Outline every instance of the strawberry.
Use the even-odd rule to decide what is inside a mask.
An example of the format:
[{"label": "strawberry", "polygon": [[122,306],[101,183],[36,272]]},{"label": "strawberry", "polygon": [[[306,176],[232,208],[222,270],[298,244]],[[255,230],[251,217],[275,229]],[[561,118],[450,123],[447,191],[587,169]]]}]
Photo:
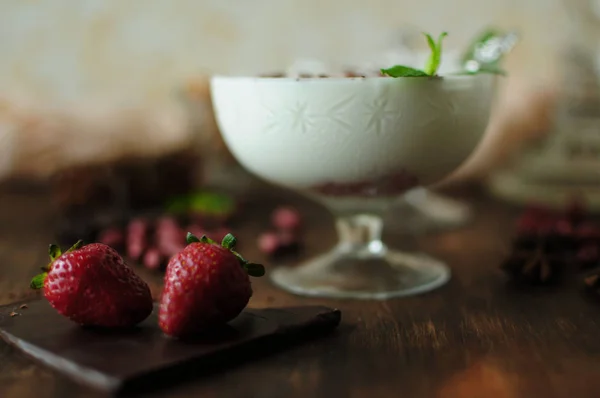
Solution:
[{"label": "strawberry", "polygon": [[85,245],[79,241],[64,254],[57,245],[50,245],[49,252],[51,263],[42,269],[43,273],[33,278],[30,286],[34,289],[43,289],[44,295],[51,305],[62,315],[81,325],[112,328],[134,326],[148,317],[154,308],[149,286],[124,263],[122,257],[111,247],[98,243]]},{"label": "strawberry", "polygon": [[162,295],[159,313],[159,326],[166,335],[174,337],[188,336],[226,323],[238,316],[247,305],[253,293],[249,276],[258,277],[264,275],[265,271],[262,265],[248,262],[234,250],[236,240],[233,235],[227,234],[220,245],[205,236],[200,239],[188,232],[187,237],[187,246],[180,252],[171,258],[166,269],[164,290]]}]

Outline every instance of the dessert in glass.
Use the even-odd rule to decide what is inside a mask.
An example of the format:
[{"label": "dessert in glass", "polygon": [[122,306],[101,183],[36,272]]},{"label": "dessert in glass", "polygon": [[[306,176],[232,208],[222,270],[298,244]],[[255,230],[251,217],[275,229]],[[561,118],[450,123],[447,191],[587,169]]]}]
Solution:
[{"label": "dessert in glass", "polygon": [[329,251],[296,266],[279,266],[269,271],[270,278],[277,286],[294,293],[308,296],[363,299],[385,299],[422,293],[443,285],[450,277],[450,269],[442,262],[425,254],[401,252],[392,248],[381,239],[384,213],[408,190],[438,182],[459,167],[475,149],[486,129],[493,98],[496,77],[491,74],[400,77],[379,76],[371,77],[238,77],[214,76],[211,80],[211,92],[217,122],[226,144],[243,167],[268,182],[291,189],[323,204],[335,217],[340,242]]}]

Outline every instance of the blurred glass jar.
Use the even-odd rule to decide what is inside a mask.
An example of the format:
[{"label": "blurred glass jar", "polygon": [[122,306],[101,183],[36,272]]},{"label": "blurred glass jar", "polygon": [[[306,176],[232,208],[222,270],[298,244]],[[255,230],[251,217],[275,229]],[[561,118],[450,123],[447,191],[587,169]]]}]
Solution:
[{"label": "blurred glass jar", "polygon": [[514,154],[512,161],[505,169],[493,175],[490,181],[491,191],[498,196],[513,202],[522,203],[533,201],[551,206],[560,207],[573,195],[584,196],[592,209],[600,210],[600,48],[600,2],[596,0],[570,0],[564,4],[568,18],[565,33],[565,43],[557,63],[561,70],[555,106],[552,107],[551,124],[538,139]]}]

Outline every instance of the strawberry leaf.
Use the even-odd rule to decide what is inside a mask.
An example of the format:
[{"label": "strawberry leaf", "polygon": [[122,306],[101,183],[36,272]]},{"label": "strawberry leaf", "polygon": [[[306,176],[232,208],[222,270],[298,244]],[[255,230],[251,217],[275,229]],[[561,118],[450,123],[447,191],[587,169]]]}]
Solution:
[{"label": "strawberry leaf", "polygon": [[253,277],[261,277],[265,275],[265,269],[263,265],[254,263],[245,263],[244,267],[249,275]]},{"label": "strawberry leaf", "polygon": [[61,248],[54,244],[50,244],[48,249],[48,253],[51,260],[52,262],[62,254]]},{"label": "strawberry leaf", "polygon": [[[237,243],[237,240],[232,233],[228,233],[223,239],[221,243],[222,247],[228,250],[236,257],[240,264],[246,271],[250,276],[257,277],[263,276],[265,273],[265,269],[263,265],[259,264],[251,263],[244,258],[241,254],[234,250]],[[215,244],[217,243],[204,235],[199,239],[188,231],[186,238],[187,243],[190,244],[195,242]]]},{"label": "strawberry leaf", "polygon": [[243,266],[249,262],[239,253],[234,250],[230,249],[230,250],[238,259]]},{"label": "strawberry leaf", "polygon": [[399,77],[424,77],[429,75],[421,70],[401,65],[397,65],[387,69],[381,69],[381,73],[388,76],[396,78]]},{"label": "strawberry leaf", "polygon": [[76,250],[80,248],[84,245],[82,240],[78,240],[72,247],[67,250],[67,252],[71,252]]},{"label": "strawberry leaf", "polygon": [[225,248],[230,250],[234,248],[237,242],[237,239],[230,233],[228,233],[223,239],[221,245]]},{"label": "strawberry leaf", "polygon": [[48,274],[45,271],[44,273],[36,275],[31,281],[30,286],[31,289],[39,289],[43,288],[44,284],[44,282]]},{"label": "strawberry leaf", "polygon": [[187,244],[196,243],[201,242],[201,240],[196,237],[196,236],[189,232],[188,232],[186,236],[186,240]]},{"label": "strawberry leaf", "polygon": [[265,273],[265,269],[263,265],[249,262],[239,253],[234,250],[229,249],[236,257],[242,266],[250,276],[255,277],[262,277]]}]

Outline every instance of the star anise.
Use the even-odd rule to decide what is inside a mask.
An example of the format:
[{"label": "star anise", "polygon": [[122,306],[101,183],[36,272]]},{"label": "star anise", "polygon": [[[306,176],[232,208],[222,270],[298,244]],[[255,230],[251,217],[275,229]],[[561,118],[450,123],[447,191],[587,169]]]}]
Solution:
[{"label": "star anise", "polygon": [[511,277],[516,282],[537,285],[550,284],[558,282],[564,273],[566,262],[559,256],[548,253],[544,251],[544,245],[540,244],[534,251],[517,251],[511,254],[501,265],[501,269]]},{"label": "star anise", "polygon": [[597,272],[592,274],[588,275],[584,278],[584,284],[586,289],[588,293],[596,295],[600,295],[600,272]]}]

